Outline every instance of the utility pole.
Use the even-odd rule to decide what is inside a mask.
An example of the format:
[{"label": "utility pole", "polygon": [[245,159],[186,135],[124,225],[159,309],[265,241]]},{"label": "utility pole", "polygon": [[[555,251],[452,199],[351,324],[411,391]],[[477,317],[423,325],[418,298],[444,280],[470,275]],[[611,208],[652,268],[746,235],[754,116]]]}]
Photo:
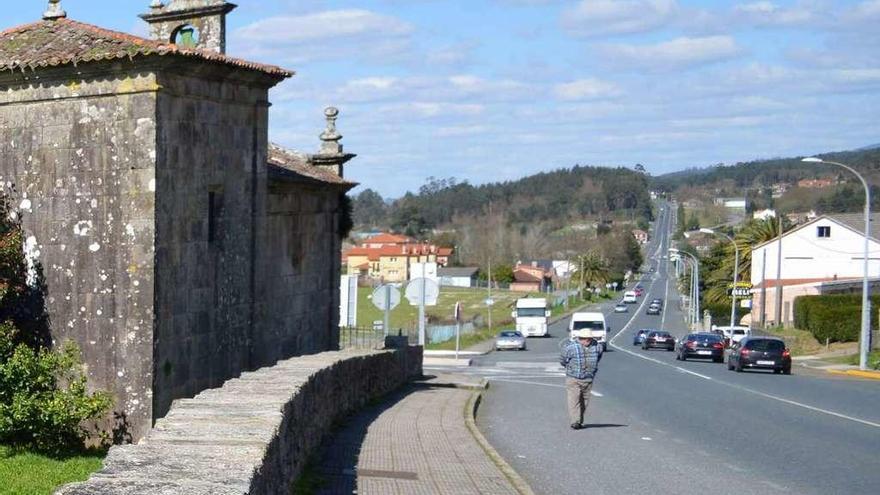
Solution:
[{"label": "utility pole", "polygon": [[782,317],[782,306],[783,294],[781,265],[782,263],[782,239],[783,235],[782,220],[782,215],[778,214],[778,226],[777,259],[776,285],[775,292],[776,299],[775,308],[775,322],[777,326],[781,327],[783,326]]},{"label": "utility pole", "polygon": [[761,307],[760,324],[763,329],[766,325],[766,297],[767,293],[766,280],[766,248],[762,250],[763,256],[762,262],[761,289]]},{"label": "utility pole", "polygon": [[487,301],[487,317],[488,327],[491,332],[492,326],[492,316],[491,312],[492,308],[491,301],[492,270],[491,255],[488,259]]}]

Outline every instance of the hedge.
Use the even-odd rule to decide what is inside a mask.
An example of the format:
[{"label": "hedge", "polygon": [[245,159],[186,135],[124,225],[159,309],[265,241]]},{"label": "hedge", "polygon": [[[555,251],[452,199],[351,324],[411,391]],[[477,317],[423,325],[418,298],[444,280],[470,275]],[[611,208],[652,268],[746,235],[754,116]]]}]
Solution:
[{"label": "hedge", "polygon": [[[827,339],[833,342],[851,342],[859,340],[861,324],[861,294],[845,294],[840,295],[802,296],[796,298],[794,302],[793,317],[795,327],[810,332],[818,341],[823,342]],[[871,308],[880,308],[880,296],[871,296]],[[872,328],[876,328],[878,321],[877,311],[871,310],[871,322]]]}]

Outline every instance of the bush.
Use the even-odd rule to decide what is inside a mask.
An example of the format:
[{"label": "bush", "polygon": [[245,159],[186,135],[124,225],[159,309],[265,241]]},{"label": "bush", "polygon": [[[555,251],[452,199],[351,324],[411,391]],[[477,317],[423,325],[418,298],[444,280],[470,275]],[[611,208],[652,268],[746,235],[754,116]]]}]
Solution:
[{"label": "bush", "polygon": [[[819,342],[824,343],[827,339],[832,342],[850,342],[859,340],[861,325],[861,294],[843,294],[841,295],[803,296],[795,298],[793,314],[795,327],[811,332]],[[872,296],[871,301],[872,308],[877,308],[880,303],[880,296]],[[871,311],[872,327],[876,326],[878,316],[875,311]]]},{"label": "bush", "polygon": [[0,324],[0,442],[13,445],[19,445],[50,453],[59,453],[81,447],[87,434],[84,423],[100,418],[108,411],[112,402],[108,393],[102,392],[91,393],[87,390],[86,379],[83,374],[78,347],[71,343],[56,351],[44,348],[34,349],[24,344],[14,344],[16,330],[10,323]]}]

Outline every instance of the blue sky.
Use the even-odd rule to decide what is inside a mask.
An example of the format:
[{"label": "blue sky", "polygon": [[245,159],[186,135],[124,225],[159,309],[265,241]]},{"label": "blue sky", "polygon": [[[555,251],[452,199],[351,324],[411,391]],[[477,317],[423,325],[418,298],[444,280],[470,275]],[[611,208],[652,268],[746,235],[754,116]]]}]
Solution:
[{"label": "blue sky", "polygon": [[[880,96],[880,0],[745,0],[741,1],[651,0],[241,0],[229,19],[228,53],[294,69],[298,75],[272,91],[271,140],[305,151],[315,151],[322,126],[322,107],[332,104],[341,108],[339,124],[347,150],[360,155],[347,169],[347,176],[390,197],[418,188],[428,176],[455,177],[475,183],[511,179],[549,169],[577,164],[627,166],[642,162],[653,175],[695,166],[854,148],[880,142],[877,119]],[[143,35],[147,31],[135,14],[146,11],[149,1],[63,0],[70,18]],[[0,25],[10,26],[38,19],[46,2],[29,1],[27,8],[3,9]]]}]

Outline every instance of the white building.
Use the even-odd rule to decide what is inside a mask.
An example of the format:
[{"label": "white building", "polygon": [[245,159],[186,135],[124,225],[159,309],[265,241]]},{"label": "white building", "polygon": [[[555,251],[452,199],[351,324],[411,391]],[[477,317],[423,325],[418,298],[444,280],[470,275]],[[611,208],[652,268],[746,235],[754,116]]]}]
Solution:
[{"label": "white building", "polygon": [[462,288],[474,287],[478,272],[480,268],[474,267],[440,267],[438,271],[439,278],[439,282],[442,287],[464,287]]},{"label": "white building", "polygon": [[776,211],[772,209],[766,209],[758,211],[753,213],[753,219],[760,220],[766,220],[772,218],[776,218]]},{"label": "white building", "polygon": [[[781,237],[781,272],[777,274],[777,263],[780,241],[773,240],[751,248],[751,276],[754,298],[752,314],[753,321],[760,321],[761,308],[764,308],[766,322],[774,322],[775,314],[776,288],[781,285],[783,294],[783,323],[791,323],[794,298],[801,295],[818,294],[821,286],[829,282],[861,279],[863,275],[864,227],[862,214],[842,214],[821,216],[790,231]],[[874,278],[880,276],[880,242],[877,237],[880,232],[880,215],[871,218],[871,235],[869,249],[869,277]],[[766,304],[760,301],[765,294]]]}]

